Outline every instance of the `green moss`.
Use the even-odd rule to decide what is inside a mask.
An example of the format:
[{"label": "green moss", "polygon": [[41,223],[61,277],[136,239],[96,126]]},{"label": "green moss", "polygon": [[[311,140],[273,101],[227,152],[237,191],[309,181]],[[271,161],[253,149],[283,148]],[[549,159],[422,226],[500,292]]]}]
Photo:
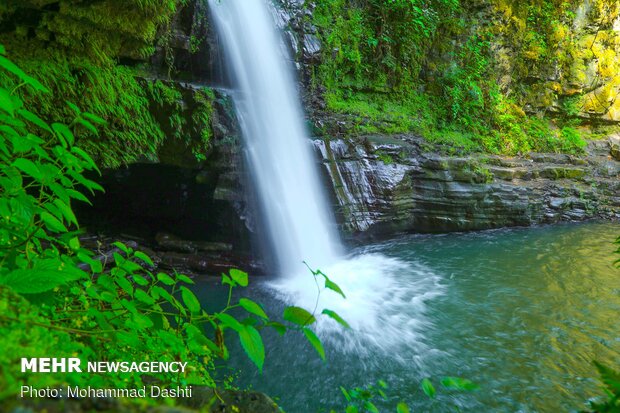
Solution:
[{"label": "green moss", "polygon": [[[60,0],[51,7],[46,0],[11,1],[0,7],[0,24],[5,23],[5,29],[0,36],[0,41],[18,64],[45,84],[53,92],[49,95],[29,96],[25,90],[21,90],[24,99],[44,118],[67,123],[73,115],[64,101],[68,100],[107,120],[108,124],[102,128],[97,136],[85,133],[79,145],[86,150],[104,167],[114,167],[141,159],[157,159],[157,153],[165,138],[177,139],[191,149],[197,159],[203,159],[210,141],[213,94],[207,90],[184,95],[179,88],[166,82],[145,80],[150,74],[141,73],[138,62],[152,54],[156,43],[165,48],[169,22],[179,6],[184,4],[186,0],[103,0],[95,2],[75,0]],[[133,66],[125,66],[118,63],[121,58],[131,61]]]},{"label": "green moss", "polygon": [[[69,60],[57,54],[51,55],[42,54],[28,60],[19,61],[20,65],[50,89],[53,93],[31,96],[25,89],[21,89],[24,99],[34,107],[40,116],[54,121],[69,123],[74,115],[68,106],[59,101],[58,95],[80,107],[89,107],[91,112],[107,120],[108,124],[102,127],[97,137],[85,130],[79,145],[93,155],[100,165],[111,167],[132,161],[142,156],[153,157],[157,147],[164,138],[163,132],[149,111],[149,99],[144,87],[137,81],[134,70],[121,66],[100,66],[86,60]],[[14,81],[8,78],[5,81],[9,84]]]},{"label": "green moss", "polygon": [[[576,11],[583,3],[575,1],[527,0],[492,0],[483,11],[478,5],[460,1],[422,0],[393,1],[371,0],[360,2],[318,0],[311,16],[323,44],[322,61],[313,71],[313,85],[323,94],[328,110],[344,115],[351,134],[416,132],[429,140],[443,145],[448,152],[479,151],[502,154],[518,154],[532,151],[582,153],[585,147],[585,128],[575,129],[587,108],[587,103],[611,94],[609,87],[599,90],[597,96],[586,96],[578,85],[584,82],[592,59],[597,59],[601,79],[606,79],[606,72],[615,73],[611,48],[617,37],[607,29],[620,11],[608,0],[595,0],[587,18],[604,28],[584,46],[574,35]],[[614,108],[599,107],[601,113],[618,111]]]}]

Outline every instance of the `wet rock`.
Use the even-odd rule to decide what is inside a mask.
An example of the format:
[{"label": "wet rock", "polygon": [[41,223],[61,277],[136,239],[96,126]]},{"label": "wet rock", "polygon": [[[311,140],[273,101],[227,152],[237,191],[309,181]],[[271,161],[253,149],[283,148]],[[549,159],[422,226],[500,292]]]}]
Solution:
[{"label": "wet rock", "polygon": [[591,143],[587,155],[580,157],[557,154],[532,154],[528,157],[502,157],[479,154],[457,157],[444,156],[420,139],[405,135],[387,145],[384,137],[366,136],[360,140],[340,139],[328,141],[314,140],[315,147],[321,159],[326,181],[331,183],[334,208],[343,232],[353,239],[392,235],[397,232],[437,232],[471,230],[594,218],[620,218],[620,162],[610,159],[609,150],[600,152],[600,142]]},{"label": "wet rock", "polygon": [[609,142],[610,150],[610,154],[614,160],[620,161],[620,135],[615,135],[611,137],[610,136]]}]

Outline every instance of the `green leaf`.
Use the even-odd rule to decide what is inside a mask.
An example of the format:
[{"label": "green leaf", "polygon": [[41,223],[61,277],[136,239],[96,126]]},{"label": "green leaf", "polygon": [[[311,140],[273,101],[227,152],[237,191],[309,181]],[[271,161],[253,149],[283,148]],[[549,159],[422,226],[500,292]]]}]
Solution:
[{"label": "green leaf", "polygon": [[10,94],[6,89],[2,88],[0,88],[0,109],[1,109],[8,113],[9,115],[14,116],[15,109],[13,104],[13,100]]},{"label": "green leaf", "polygon": [[359,411],[357,407],[353,405],[349,405],[348,407],[347,405],[345,412],[348,413],[359,413]]},{"label": "green leaf", "polygon": [[325,351],[321,341],[311,329],[307,328],[304,327],[302,330],[307,339],[310,343],[315,349],[323,361],[325,361]]},{"label": "green leaf", "polygon": [[82,117],[87,119],[91,121],[92,122],[99,124],[104,125],[107,123],[106,120],[98,116],[88,112],[84,112],[83,114],[82,112]]},{"label": "green leaf", "polygon": [[62,213],[67,222],[71,223],[77,226],[78,224],[77,219],[70,206],[65,203],[61,200],[59,199],[55,199],[53,203]]},{"label": "green leaf", "polygon": [[94,134],[94,135],[98,135],[98,132],[97,128],[88,121],[86,120],[81,118],[77,118],[76,121],[78,123],[83,126],[88,130]]},{"label": "green leaf", "polygon": [[134,274],[132,277],[134,281],[137,285],[143,286],[147,286],[150,284],[148,280],[144,277],[140,275]]},{"label": "green leaf", "polygon": [[74,153],[79,156],[85,161],[89,168],[90,169],[95,170],[100,174],[101,174],[100,170],[98,168],[90,155],[80,148],[76,146],[75,146],[71,148],[71,152]]},{"label": "green leaf", "polygon": [[0,45],[0,55],[6,55],[6,51],[5,47],[1,44]]},{"label": "green leaf", "polygon": [[444,377],[441,381],[442,385],[447,388],[462,391],[473,391],[478,389],[479,387],[478,385],[467,379],[455,377]]},{"label": "green leaf", "polygon": [[620,396],[620,373],[596,361],[593,362],[600,375],[603,382],[608,388],[611,392],[616,394]]},{"label": "green leaf", "polygon": [[81,110],[74,104],[72,102],[66,101],[67,105],[79,116],[81,114]]},{"label": "green leaf", "polygon": [[63,223],[57,218],[52,215],[48,212],[45,211],[40,214],[41,219],[46,225],[48,229],[58,232],[65,232],[68,230]]},{"label": "green leaf", "polygon": [[403,402],[399,402],[397,406],[397,413],[410,413],[410,410],[408,406]]},{"label": "green leaf", "polygon": [[216,318],[221,321],[224,326],[232,329],[238,333],[244,328],[242,324],[233,317],[228,314],[224,313],[220,313],[215,315]]},{"label": "green leaf", "polygon": [[343,386],[341,386],[339,387],[345,398],[349,403],[351,401],[351,397],[347,391]]},{"label": "green leaf", "polygon": [[150,296],[143,290],[139,289],[138,288],[135,292],[134,297],[139,300],[145,303],[146,304],[151,305],[155,303],[155,300]]},{"label": "green leaf", "polygon": [[90,201],[81,193],[73,189],[66,189],[66,193],[72,198],[79,200],[92,205]]},{"label": "green leaf", "polygon": [[172,304],[175,305],[176,301],[168,291],[163,288],[158,286],[154,286],[151,291],[154,298],[158,299],[160,297]]},{"label": "green leaf", "polygon": [[29,111],[24,109],[19,109],[18,114],[28,121],[39,127],[44,130],[50,132],[48,133],[53,133],[53,132],[49,125],[35,114]]},{"label": "green leaf", "polygon": [[250,359],[258,368],[262,372],[265,356],[265,351],[263,342],[259,332],[254,327],[250,326],[244,325],[240,331],[238,331],[240,341],[244,350]]},{"label": "green leaf", "polygon": [[279,335],[282,336],[286,333],[287,329],[286,326],[280,323],[276,322],[270,322],[265,325],[274,328]]},{"label": "green leaf", "polygon": [[118,241],[114,242],[111,244],[114,246],[125,253],[128,254],[130,253],[130,249],[122,242]]},{"label": "green leaf", "polygon": [[20,158],[15,160],[12,165],[24,173],[28,175],[37,180],[41,180],[42,176],[40,171],[36,164],[30,160],[25,158]]},{"label": "green leaf", "polygon": [[26,73],[22,70],[7,58],[3,56],[0,56],[0,67],[1,67],[17,76],[20,80],[24,81],[28,79],[29,76],[25,74]]},{"label": "green leaf", "polygon": [[292,323],[297,325],[304,326],[312,324],[316,321],[315,317],[305,309],[298,307],[293,306],[285,308],[283,314],[283,318],[288,321]]},{"label": "green leaf", "polygon": [[373,413],[379,413],[379,411],[377,407],[371,402],[369,401],[365,401],[364,403],[364,407],[368,412]]},{"label": "green leaf", "polygon": [[141,260],[148,265],[152,267],[154,267],[154,264],[152,260],[148,255],[141,251],[136,251],[134,254],[135,257]]},{"label": "green leaf", "polygon": [[248,285],[248,274],[240,270],[236,269],[230,269],[229,274],[232,279],[238,284],[243,287],[247,287]]},{"label": "green leaf", "polygon": [[329,289],[339,294],[344,298],[346,298],[345,294],[344,293],[338,285],[329,279],[330,278],[325,277],[325,288]]},{"label": "green leaf", "polygon": [[182,274],[177,274],[176,277],[178,280],[187,284],[195,284],[193,280],[187,276]]},{"label": "green leaf", "polygon": [[199,301],[193,292],[186,287],[182,286],[180,289],[182,298],[184,303],[189,311],[193,313],[199,313],[201,309],[201,306]]},{"label": "green leaf", "polygon": [[[52,123],[52,128],[56,133],[62,143],[65,142],[70,146],[72,146],[74,142],[74,136],[70,129],[66,125],[59,123]],[[62,145],[65,146],[67,145]]]},{"label": "green leaf", "polygon": [[436,390],[429,378],[424,378],[421,383],[421,387],[424,393],[430,398],[434,398],[435,394],[436,394]]},{"label": "green leaf", "polygon": [[66,283],[81,278],[78,274],[74,273],[49,269],[19,269],[11,272],[4,276],[0,277],[0,284],[5,285],[11,288],[16,292],[22,294],[36,294],[46,292]]},{"label": "green leaf", "polygon": [[88,264],[93,272],[94,273],[101,273],[103,270],[103,266],[101,262],[97,260],[93,259],[84,252],[80,250],[77,254],[78,259],[82,262]]},{"label": "green leaf", "polygon": [[322,310],[322,314],[324,314],[328,316],[333,319],[344,327],[348,329],[350,329],[351,328],[349,324],[340,316],[335,312],[331,310],[327,309]]},{"label": "green leaf", "polygon": [[241,298],[239,301],[239,305],[244,308],[244,309],[250,313],[262,318],[266,320],[268,320],[268,316],[260,306],[260,305],[249,299],[245,298]]},{"label": "green leaf", "polygon": [[123,276],[122,276],[115,278],[115,281],[127,295],[133,296],[134,292],[134,289],[132,284],[128,279]]},{"label": "green leaf", "polygon": [[175,282],[168,274],[162,273],[158,273],[157,275],[157,279],[164,284],[170,286],[175,284]]}]

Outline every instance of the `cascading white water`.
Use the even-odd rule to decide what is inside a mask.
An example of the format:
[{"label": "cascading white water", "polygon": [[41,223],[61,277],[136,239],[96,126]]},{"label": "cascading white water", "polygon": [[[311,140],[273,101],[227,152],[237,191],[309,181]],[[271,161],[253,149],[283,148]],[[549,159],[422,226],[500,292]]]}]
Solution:
[{"label": "cascading white water", "polygon": [[[266,286],[284,301],[310,309],[316,305],[336,311],[348,321],[354,331],[347,333],[344,346],[362,355],[369,344],[392,353],[394,348],[403,345],[413,350],[419,351],[419,329],[428,327],[424,322],[425,301],[441,293],[438,276],[422,266],[418,268],[396,259],[373,253],[348,258],[340,257],[340,246],[314,164],[310,141],[304,130],[302,111],[296,95],[294,79],[286,63],[282,45],[266,0],[209,0],[212,15],[223,44],[237,90],[233,96],[244,139],[251,170],[267,223],[281,277]],[[315,280],[303,265],[304,260],[312,267],[321,269],[345,291],[348,298],[344,299],[332,291],[323,291],[318,302]],[[340,341],[340,326],[328,319],[322,318],[314,327],[323,338]],[[407,359],[407,351],[398,356]]]},{"label": "cascading white water", "polygon": [[251,170],[262,206],[274,250],[279,273],[297,273],[303,270],[303,260],[316,267],[330,264],[339,256],[340,245],[318,177],[311,150],[311,143],[305,132],[301,107],[297,99],[294,79],[282,54],[281,40],[265,0],[209,0],[212,14],[225,48],[225,52],[238,92],[234,97],[237,113],[244,137]]}]

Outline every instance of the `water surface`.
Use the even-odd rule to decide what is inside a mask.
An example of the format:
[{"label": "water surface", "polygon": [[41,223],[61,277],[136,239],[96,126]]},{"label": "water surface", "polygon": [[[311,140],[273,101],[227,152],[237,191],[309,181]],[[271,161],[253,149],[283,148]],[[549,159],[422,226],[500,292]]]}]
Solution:
[{"label": "water surface", "polygon": [[[327,363],[322,363],[314,351],[302,338],[292,335],[265,334],[267,353],[264,374],[260,374],[238,354],[233,356],[232,370],[240,370],[241,383],[276,397],[286,412],[316,412],[343,405],[338,386],[350,387],[375,383],[381,379],[389,383],[388,400],[379,404],[384,411],[394,411],[398,400],[406,400],[415,411],[448,412],[457,408],[470,412],[563,412],[583,410],[586,400],[602,393],[592,359],[620,367],[620,271],[612,267],[614,247],[611,243],[620,232],[620,225],[611,223],[588,223],[458,234],[410,236],[357,250],[353,255],[359,257],[355,268],[364,274],[354,286],[355,270],[344,281],[343,289],[356,290],[349,307],[329,298],[324,306],[336,305],[339,312],[354,319],[355,331],[342,333],[328,323],[318,327],[328,355]],[[480,384],[480,390],[465,395],[438,389],[437,399],[430,403],[419,389],[419,380],[429,376],[437,384],[441,376],[463,376]],[[244,292],[264,304],[270,314],[279,314],[285,304],[297,304],[293,293],[274,291],[274,281],[254,278],[254,286]],[[363,268],[364,263],[371,265],[385,263],[385,268]]]}]

